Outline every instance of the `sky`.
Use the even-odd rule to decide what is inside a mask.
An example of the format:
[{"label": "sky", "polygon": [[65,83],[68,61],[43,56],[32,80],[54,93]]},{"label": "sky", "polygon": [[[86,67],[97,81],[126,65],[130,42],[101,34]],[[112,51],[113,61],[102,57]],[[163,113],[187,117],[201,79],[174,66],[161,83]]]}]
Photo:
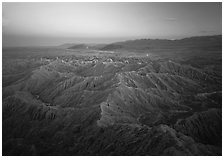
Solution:
[{"label": "sky", "polygon": [[221,2],[217,3],[201,2],[197,3],[189,2],[185,3],[163,2],[158,3],[152,2],[128,2],[120,2],[114,3],[110,2],[102,3],[90,3],[73,2],[68,3],[52,2],[45,3],[45,2],[40,3],[35,2],[29,3],[2,2],[2,30],[3,46],[52,46],[67,43],[110,43],[118,41],[147,38],[156,39],[154,38],[165,39],[176,39],[193,36],[215,35],[222,34],[222,6]]}]

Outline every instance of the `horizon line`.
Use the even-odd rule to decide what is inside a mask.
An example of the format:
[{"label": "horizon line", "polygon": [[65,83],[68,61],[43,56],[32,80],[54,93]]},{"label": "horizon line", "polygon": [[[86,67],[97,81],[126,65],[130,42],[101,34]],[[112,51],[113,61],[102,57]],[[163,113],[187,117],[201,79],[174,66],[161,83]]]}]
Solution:
[{"label": "horizon line", "polygon": [[[186,39],[191,38],[201,37],[218,36],[222,36],[222,34],[216,34],[212,35],[204,35],[188,36],[180,38],[168,38],[170,39],[166,38],[138,38],[134,39],[120,40],[113,42],[105,42],[107,43],[102,42],[98,43],[90,42],[76,42],[72,43],[72,42],[67,43],[63,43],[56,45],[36,45],[24,46],[26,45],[22,46],[3,46],[2,44],[2,48],[22,48],[27,47],[25,48],[34,47],[43,47],[47,48],[52,47],[52,48],[57,47],[59,47],[65,44],[92,44],[96,45],[105,44],[111,44],[121,42],[133,41],[138,40],[164,40],[173,41]],[[3,39],[2,40],[3,42]]]}]

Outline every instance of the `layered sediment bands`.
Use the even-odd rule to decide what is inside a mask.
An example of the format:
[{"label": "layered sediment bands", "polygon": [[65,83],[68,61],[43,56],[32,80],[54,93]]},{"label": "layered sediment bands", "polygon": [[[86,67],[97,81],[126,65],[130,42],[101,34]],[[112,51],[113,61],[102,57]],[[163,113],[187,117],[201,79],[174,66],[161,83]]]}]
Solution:
[{"label": "layered sediment bands", "polygon": [[207,111],[196,113],[193,115],[185,119],[178,120],[178,121],[174,126],[174,128],[178,131],[190,136],[196,140],[198,142],[206,144],[209,144],[221,146],[222,142],[222,117],[221,110],[219,109],[210,109]]}]

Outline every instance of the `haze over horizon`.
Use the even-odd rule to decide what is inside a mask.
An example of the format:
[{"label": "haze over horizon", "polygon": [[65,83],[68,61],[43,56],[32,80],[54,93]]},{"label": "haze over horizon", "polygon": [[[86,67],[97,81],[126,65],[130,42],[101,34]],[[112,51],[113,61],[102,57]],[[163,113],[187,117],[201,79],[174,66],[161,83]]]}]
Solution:
[{"label": "haze over horizon", "polygon": [[217,35],[222,34],[222,3],[171,3],[154,3],[150,2],[142,3],[9,3],[5,2],[1,4],[3,8],[2,29],[3,46],[48,46],[59,45],[65,43],[109,43],[117,41],[127,40],[131,39],[150,38],[176,39],[194,36]]}]

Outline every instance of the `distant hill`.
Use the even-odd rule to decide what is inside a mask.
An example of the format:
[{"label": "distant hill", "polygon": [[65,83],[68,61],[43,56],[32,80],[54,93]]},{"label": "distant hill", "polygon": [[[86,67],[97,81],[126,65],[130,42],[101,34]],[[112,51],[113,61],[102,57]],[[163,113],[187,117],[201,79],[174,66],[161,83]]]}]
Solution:
[{"label": "distant hill", "polygon": [[222,45],[222,36],[220,35],[217,35],[213,36],[203,36],[186,38],[178,40],[157,39],[148,39],[130,40],[122,42],[118,42],[107,45],[106,46],[101,48],[101,50],[154,50],[163,48],[164,49],[169,49],[181,47],[188,48],[190,47],[205,48],[209,47],[209,49],[213,49],[216,48],[220,49],[220,48]]},{"label": "distant hill", "polygon": [[67,48],[69,49],[88,49],[88,45],[84,44],[77,44],[79,45],[74,45],[70,47]]},{"label": "distant hill", "polygon": [[62,48],[65,48],[66,49],[75,45],[77,44],[74,43],[67,43],[63,44],[56,47]]},{"label": "distant hill", "polygon": [[108,45],[104,46],[106,47],[101,48],[101,50],[114,50],[123,48],[123,46],[119,44],[110,44]]},{"label": "distant hill", "polygon": [[68,48],[67,46],[67,49],[100,49],[106,46],[105,44],[77,44],[75,45],[74,43],[72,46],[71,44]]}]

